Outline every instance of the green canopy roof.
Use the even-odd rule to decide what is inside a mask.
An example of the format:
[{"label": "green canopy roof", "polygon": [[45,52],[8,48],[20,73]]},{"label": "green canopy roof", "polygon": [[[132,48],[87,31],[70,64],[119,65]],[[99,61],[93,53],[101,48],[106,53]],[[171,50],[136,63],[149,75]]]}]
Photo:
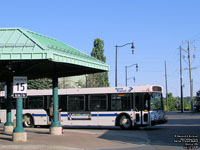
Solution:
[{"label": "green canopy roof", "polygon": [[[35,33],[31,31],[20,28],[0,28],[0,71],[0,78],[4,75],[1,73],[3,69],[5,75],[6,71],[5,64],[8,71],[9,65],[12,65],[12,72],[14,72],[14,75],[18,74],[22,74],[27,75],[31,78],[46,77],[58,76],[58,77],[78,75],[83,74],[99,72],[104,72],[109,70],[109,66],[103,62],[96,59],[80,51],[57,40]],[[16,69],[22,69],[20,71]]]}]

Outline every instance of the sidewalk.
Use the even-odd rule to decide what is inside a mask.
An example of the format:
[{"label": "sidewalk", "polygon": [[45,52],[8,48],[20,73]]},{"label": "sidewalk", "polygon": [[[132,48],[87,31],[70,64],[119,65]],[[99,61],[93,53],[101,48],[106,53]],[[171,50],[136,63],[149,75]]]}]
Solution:
[{"label": "sidewalk", "polygon": [[[117,140],[114,140],[111,138],[112,136],[106,135],[106,134],[107,130],[96,130],[74,129],[64,129],[64,133],[65,134],[56,136],[54,135],[50,135],[49,133],[49,129],[41,128],[27,128],[25,129],[27,133],[27,142],[13,142],[12,139],[12,134],[4,134],[3,129],[4,128],[0,127],[0,150],[19,150],[17,149],[23,150],[27,149],[32,150],[39,150],[37,149],[44,150],[83,150],[102,149],[129,148],[141,146],[145,146],[144,139],[140,137],[135,137],[134,143],[135,141],[139,144],[129,143]],[[102,138],[102,137],[106,136],[106,138]]]}]

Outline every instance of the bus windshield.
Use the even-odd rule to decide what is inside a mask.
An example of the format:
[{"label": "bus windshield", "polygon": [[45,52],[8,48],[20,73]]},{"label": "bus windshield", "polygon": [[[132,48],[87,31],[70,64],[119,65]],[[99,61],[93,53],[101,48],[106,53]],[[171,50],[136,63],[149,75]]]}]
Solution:
[{"label": "bus windshield", "polygon": [[151,101],[150,99],[151,105],[151,110],[162,110],[163,108],[162,95],[159,93],[153,93],[151,97]]}]

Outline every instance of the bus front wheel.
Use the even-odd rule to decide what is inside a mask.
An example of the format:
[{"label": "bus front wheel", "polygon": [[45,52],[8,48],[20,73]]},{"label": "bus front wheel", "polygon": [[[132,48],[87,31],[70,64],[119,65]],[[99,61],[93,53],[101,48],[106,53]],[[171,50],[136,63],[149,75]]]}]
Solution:
[{"label": "bus front wheel", "polygon": [[23,126],[29,128],[30,128],[34,127],[34,123],[33,118],[31,115],[27,114],[25,114],[23,118]]},{"label": "bus front wheel", "polygon": [[132,124],[131,120],[128,116],[124,115],[120,117],[119,121],[119,125],[121,129],[130,129],[132,125]]}]

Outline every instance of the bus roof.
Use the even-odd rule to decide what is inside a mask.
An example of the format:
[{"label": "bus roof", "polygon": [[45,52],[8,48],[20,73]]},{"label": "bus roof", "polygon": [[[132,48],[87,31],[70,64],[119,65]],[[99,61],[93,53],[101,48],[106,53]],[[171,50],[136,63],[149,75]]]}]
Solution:
[{"label": "bus roof", "polygon": [[[90,94],[100,94],[117,93],[130,93],[147,92],[162,92],[162,87],[157,85],[140,85],[142,86],[138,86],[122,87],[111,87],[93,88],[82,88],[64,89],[59,89],[58,92],[59,95],[73,95]],[[45,90],[28,90],[27,93],[28,96],[33,96],[48,95],[52,95],[52,89],[49,89]],[[0,95],[2,98],[5,94],[5,92],[3,91],[2,92],[1,90]]]}]

